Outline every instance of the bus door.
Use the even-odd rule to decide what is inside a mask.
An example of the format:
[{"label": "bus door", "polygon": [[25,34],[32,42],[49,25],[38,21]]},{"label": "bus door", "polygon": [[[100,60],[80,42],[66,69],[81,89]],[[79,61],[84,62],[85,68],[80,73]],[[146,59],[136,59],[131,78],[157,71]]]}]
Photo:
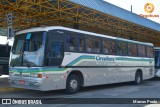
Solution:
[{"label": "bus door", "polygon": [[62,31],[55,30],[53,31],[49,31],[48,36],[47,42],[46,53],[46,65],[49,66],[59,66],[57,67],[61,66],[62,60],[63,62],[64,52],[64,32]]}]

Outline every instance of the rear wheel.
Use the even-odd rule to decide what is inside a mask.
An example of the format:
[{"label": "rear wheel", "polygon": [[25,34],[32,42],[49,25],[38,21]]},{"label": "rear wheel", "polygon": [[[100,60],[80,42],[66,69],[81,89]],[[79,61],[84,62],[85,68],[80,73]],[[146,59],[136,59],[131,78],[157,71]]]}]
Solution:
[{"label": "rear wheel", "polygon": [[70,94],[74,94],[78,92],[80,88],[80,81],[77,75],[72,74],[68,77],[66,87],[66,93]]},{"label": "rear wheel", "polygon": [[136,72],[135,79],[134,83],[137,85],[139,85],[142,81],[142,74],[140,72]]}]

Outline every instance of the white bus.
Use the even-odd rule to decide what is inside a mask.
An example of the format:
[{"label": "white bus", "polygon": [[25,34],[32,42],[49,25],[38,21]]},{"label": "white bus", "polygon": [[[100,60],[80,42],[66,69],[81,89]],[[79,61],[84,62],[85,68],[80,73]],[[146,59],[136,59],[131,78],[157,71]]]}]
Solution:
[{"label": "white bus", "polygon": [[85,31],[79,30],[58,26],[54,26],[52,27],[43,27],[24,30],[16,33],[14,43],[10,60],[9,82],[11,86],[16,87],[37,90],[46,91],[51,90],[66,89],[66,92],[71,93],[75,93],[79,91],[80,87],[83,87],[96,85],[116,83],[122,82],[133,81],[138,84],[143,80],[149,79],[154,77],[154,67],[153,48],[153,44],[149,43],[140,42],[119,38],[89,32]]},{"label": "white bus", "polygon": [[160,47],[154,47],[155,59],[155,77],[160,77]]}]

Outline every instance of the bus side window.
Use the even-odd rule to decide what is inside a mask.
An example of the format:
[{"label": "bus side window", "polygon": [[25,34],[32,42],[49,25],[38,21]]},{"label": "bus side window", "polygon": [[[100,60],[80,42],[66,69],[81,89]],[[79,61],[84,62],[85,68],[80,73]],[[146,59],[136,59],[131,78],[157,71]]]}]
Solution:
[{"label": "bus side window", "polygon": [[154,51],[153,47],[150,47],[150,55],[152,59],[154,56]]},{"label": "bus side window", "polygon": [[146,53],[145,46],[141,45],[138,45],[138,56],[141,57],[145,57],[146,55]]},{"label": "bus side window", "polygon": [[93,49],[95,49],[95,53],[100,53],[101,51],[101,39],[99,38],[95,38],[95,45],[94,43],[95,48]]},{"label": "bus side window", "polygon": [[120,55],[127,55],[127,43],[126,42],[118,41],[117,44],[117,54]]},{"label": "bus side window", "polygon": [[153,58],[153,47],[146,46],[147,57],[152,58]]},{"label": "bus side window", "polygon": [[75,50],[75,37],[76,36],[72,35],[70,37],[70,50],[73,51]]},{"label": "bus side window", "polygon": [[70,37],[67,33],[66,38],[66,47],[68,51],[70,48]]},{"label": "bus side window", "polygon": [[113,55],[115,55],[116,51],[115,46],[115,41],[111,40],[113,41],[110,41],[110,53]]},{"label": "bus side window", "polygon": [[110,54],[115,55],[115,41],[106,39],[104,39],[103,42],[103,53],[106,54]]},{"label": "bus side window", "polygon": [[76,35],[75,37],[74,33],[67,33],[66,36],[66,44],[67,50],[74,51],[76,50],[76,40],[75,42],[76,38],[75,40]]},{"label": "bus side window", "polygon": [[84,42],[85,44],[84,40],[85,42],[84,36],[80,35],[76,33],[67,33],[66,36],[66,49],[69,51],[78,51],[83,52],[84,50]]},{"label": "bus side window", "polygon": [[92,53],[94,53],[94,37],[87,37],[86,40],[86,44],[87,52]]},{"label": "bus side window", "polygon": [[82,52],[84,51],[84,45],[85,41],[84,43],[85,39],[84,41],[84,36],[78,35],[77,34],[75,39],[77,40],[75,40],[76,44],[76,50]]},{"label": "bus side window", "polygon": [[136,57],[138,53],[137,50],[137,45],[133,43],[128,43],[128,50],[129,56],[135,56]]}]

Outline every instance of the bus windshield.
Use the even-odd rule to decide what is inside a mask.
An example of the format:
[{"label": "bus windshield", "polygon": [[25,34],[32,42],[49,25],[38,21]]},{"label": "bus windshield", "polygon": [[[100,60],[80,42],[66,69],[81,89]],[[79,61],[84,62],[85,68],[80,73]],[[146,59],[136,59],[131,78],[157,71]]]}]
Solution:
[{"label": "bus windshield", "polygon": [[14,67],[15,66],[25,66],[30,67],[43,66],[44,50],[46,36],[46,32],[31,32],[33,33],[28,33],[17,35],[15,37],[14,44],[13,44],[11,60],[10,65]]}]

